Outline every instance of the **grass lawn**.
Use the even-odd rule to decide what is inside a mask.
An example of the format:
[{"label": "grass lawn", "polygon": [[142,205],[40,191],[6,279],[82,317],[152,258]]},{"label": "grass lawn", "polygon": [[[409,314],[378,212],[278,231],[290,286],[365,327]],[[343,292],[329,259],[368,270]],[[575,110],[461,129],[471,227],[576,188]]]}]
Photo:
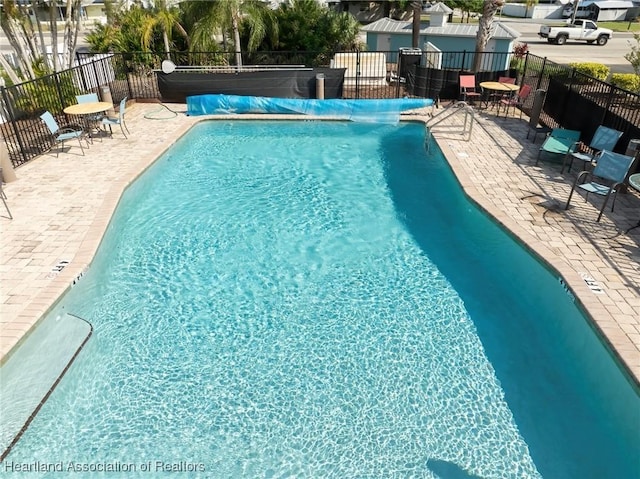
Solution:
[{"label": "grass lawn", "polygon": [[631,22],[625,21],[627,22],[597,22],[599,27],[603,28],[607,28],[612,30],[615,32],[640,32],[640,22],[636,21],[637,22]]}]

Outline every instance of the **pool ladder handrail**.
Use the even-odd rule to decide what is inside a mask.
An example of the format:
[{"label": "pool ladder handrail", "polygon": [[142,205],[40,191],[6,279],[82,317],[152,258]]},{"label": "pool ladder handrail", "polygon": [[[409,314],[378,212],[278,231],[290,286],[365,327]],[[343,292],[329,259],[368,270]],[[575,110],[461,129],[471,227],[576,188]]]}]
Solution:
[{"label": "pool ladder handrail", "polygon": [[463,129],[460,134],[467,134],[466,142],[471,138],[472,128],[475,117],[475,110],[468,104],[464,101],[459,101],[446,106],[442,111],[428,119],[425,123],[425,127],[427,132],[426,138],[427,148],[428,149],[432,135],[431,134],[432,128],[445,120],[461,112],[465,114],[464,118]]}]

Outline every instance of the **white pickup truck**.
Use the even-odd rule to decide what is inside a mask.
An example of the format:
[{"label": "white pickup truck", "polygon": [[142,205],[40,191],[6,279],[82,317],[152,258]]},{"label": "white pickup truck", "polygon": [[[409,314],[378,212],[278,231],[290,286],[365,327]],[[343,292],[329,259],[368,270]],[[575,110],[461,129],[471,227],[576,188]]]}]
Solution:
[{"label": "white pickup truck", "polygon": [[547,25],[542,25],[538,34],[541,38],[546,38],[549,43],[554,43],[560,45],[565,44],[568,39],[584,41],[590,44],[595,42],[601,46],[605,45],[612,36],[612,30],[598,27],[596,23],[590,20],[575,20],[573,23],[565,26],[552,27]]}]

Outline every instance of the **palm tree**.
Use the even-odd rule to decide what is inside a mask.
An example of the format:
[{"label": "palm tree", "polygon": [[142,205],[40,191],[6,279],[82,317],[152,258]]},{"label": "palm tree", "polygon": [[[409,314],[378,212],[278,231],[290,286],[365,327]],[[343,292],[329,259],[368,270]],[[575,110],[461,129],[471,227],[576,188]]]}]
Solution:
[{"label": "palm tree", "polygon": [[157,27],[161,29],[166,58],[170,59],[171,44],[170,43],[171,35],[174,29],[189,42],[189,36],[186,31],[179,22],[179,10],[176,8],[169,8],[166,0],[156,0],[154,7],[153,12],[147,16],[146,21],[142,30],[142,44],[144,48],[148,50],[152,40],[153,34]]},{"label": "palm tree", "polygon": [[188,17],[197,19],[193,26],[192,33],[193,44],[192,49],[202,48],[211,50],[211,45],[214,40],[212,35],[217,31],[222,33],[223,44],[226,45],[228,38],[232,40],[237,66],[243,66],[240,29],[246,27],[249,33],[247,48],[251,51],[258,47],[267,34],[278,33],[273,21],[273,12],[266,3],[260,0],[215,0],[210,2],[204,2],[190,1],[183,4],[184,11]]},{"label": "palm tree", "polygon": [[479,24],[476,41],[473,70],[477,72],[480,68],[482,60],[482,55],[491,36],[492,32],[493,22],[498,9],[504,5],[504,0],[484,0],[483,3],[482,14],[479,20]]},{"label": "palm tree", "polygon": [[419,41],[421,21],[422,3],[420,0],[411,0],[412,18],[412,47],[415,48],[419,47]]},{"label": "palm tree", "polygon": [[[0,11],[0,25],[8,40],[18,57],[20,64],[20,75],[9,66],[6,61],[2,61],[2,66],[9,74],[13,82],[20,76],[24,79],[35,79],[38,73],[34,65],[40,64],[45,66],[44,72],[59,71],[72,66],[80,25],[80,14],[82,6],[80,0],[37,0],[30,6],[25,2],[13,0],[5,0]],[[46,51],[43,25],[38,15],[30,15],[29,6],[35,10],[42,7],[49,13],[48,24],[51,39],[52,55]],[[58,52],[58,34],[57,23],[61,6],[66,9],[63,36],[63,50]]]}]

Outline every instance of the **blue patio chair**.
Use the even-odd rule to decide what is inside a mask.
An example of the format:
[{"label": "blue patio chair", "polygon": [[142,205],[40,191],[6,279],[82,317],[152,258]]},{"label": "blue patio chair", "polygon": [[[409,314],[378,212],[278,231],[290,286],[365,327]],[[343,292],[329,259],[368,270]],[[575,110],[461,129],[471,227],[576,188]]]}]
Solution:
[{"label": "blue patio chair", "polygon": [[565,155],[561,172],[562,174],[568,162],[568,171],[570,171],[573,161],[576,160],[583,162],[583,170],[594,161],[595,155],[598,152],[604,150],[613,150],[613,149],[622,135],[623,132],[600,125],[597,129],[589,145],[589,147],[593,153],[575,151]]},{"label": "blue patio chair", "polygon": [[2,201],[7,212],[8,216],[9,219],[13,219],[12,215],[7,203],[7,197],[5,193],[4,194],[3,185],[2,187],[4,180],[2,174],[2,168],[0,168],[0,198]]},{"label": "blue patio chair", "polygon": [[90,93],[86,94],[76,95],[76,99],[77,103],[87,103],[98,102],[100,101],[98,96],[97,93]]},{"label": "blue patio chair", "polygon": [[124,119],[127,97],[126,97],[121,100],[119,107],[118,116],[119,117],[115,118],[107,117],[102,120],[102,124],[106,126],[107,124],[109,127],[111,137],[113,134],[112,125],[119,125],[124,136],[127,138],[127,135],[125,134],[125,130],[130,133]]},{"label": "blue patio chair", "polygon": [[553,128],[541,146],[535,164],[537,165],[541,157],[542,153],[552,154],[557,156],[562,155],[563,157],[569,153],[575,151],[575,149],[580,137],[580,132],[575,130],[571,130],[559,128]]},{"label": "blue patio chair", "polygon": [[626,178],[636,158],[616,153],[607,150],[603,150],[596,155],[596,164],[593,171],[582,171],[578,176],[574,182],[564,210],[568,209],[573,193],[576,188],[585,191],[585,201],[587,201],[589,193],[593,193],[604,197],[604,199],[597,220],[599,222],[610,197],[613,195],[613,199],[611,211],[614,210],[616,195]]},{"label": "blue patio chair", "polygon": [[[81,140],[84,138],[86,142],[86,135],[85,131],[76,127],[68,126],[60,127],[50,112],[48,110],[39,117],[43,120],[50,132],[55,144],[60,144],[62,149],[64,149],[64,142],[73,139],[78,139],[83,156],[84,154],[84,149]],[[59,153],[59,150],[56,151],[56,157]]]},{"label": "blue patio chair", "polygon": [[[85,119],[88,124],[88,129],[91,131],[101,132],[100,123],[103,118],[106,116],[102,114],[92,114],[90,115],[85,115]],[[95,103],[100,101],[99,97],[97,93],[88,93],[86,94],[76,95],[76,100],[78,104],[87,103]]]}]

